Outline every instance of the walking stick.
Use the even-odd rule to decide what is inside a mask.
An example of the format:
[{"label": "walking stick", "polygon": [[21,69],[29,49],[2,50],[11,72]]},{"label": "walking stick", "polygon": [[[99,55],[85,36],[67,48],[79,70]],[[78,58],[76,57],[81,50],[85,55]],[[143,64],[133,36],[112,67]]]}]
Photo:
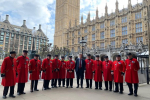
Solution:
[{"label": "walking stick", "polygon": [[114,75],[112,73],[112,82],[113,92],[114,90]]}]

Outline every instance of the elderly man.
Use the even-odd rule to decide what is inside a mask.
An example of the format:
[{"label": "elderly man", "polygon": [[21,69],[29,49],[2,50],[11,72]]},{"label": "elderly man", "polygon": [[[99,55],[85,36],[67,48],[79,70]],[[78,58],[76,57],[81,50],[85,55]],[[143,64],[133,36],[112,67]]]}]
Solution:
[{"label": "elderly man", "polygon": [[[85,88],[89,88],[92,89],[92,85],[93,73],[93,60],[91,59],[91,55],[89,53],[87,56],[87,59],[85,60],[86,64],[86,70],[85,74],[86,84],[87,87]],[[90,82],[89,83],[89,81],[90,81]]]},{"label": "elderly man", "polygon": [[[42,63],[42,70],[43,70],[42,74],[42,78],[44,82],[43,83],[44,90],[51,89],[49,86],[49,83],[51,79],[52,81],[53,75],[52,73],[53,63],[51,59],[51,55],[49,54],[48,53],[47,58],[44,59]],[[52,83],[53,82],[51,82],[51,83]]]},{"label": "elderly man", "polygon": [[134,84],[134,96],[139,96],[137,95],[138,87],[139,80],[138,77],[138,70],[140,69],[139,64],[139,62],[134,58],[133,57],[131,53],[128,54],[128,59],[125,60],[126,66],[126,73],[125,71],[126,75],[125,73],[126,77],[125,75],[125,81],[126,81],[129,88],[129,92],[131,92],[127,95],[133,95],[133,91],[132,84]]},{"label": "elderly man", "polygon": [[69,84],[69,80],[70,82],[70,88],[73,88],[73,81],[74,75],[75,63],[72,59],[72,56],[69,56],[69,62],[68,60],[66,64],[68,65],[66,66],[67,72],[67,76],[66,74],[67,81],[66,88],[68,88]]},{"label": "elderly man", "polygon": [[[123,92],[123,79],[125,68],[125,64],[123,60],[121,60],[121,56],[119,55],[116,56],[116,61],[113,62],[112,71],[113,76],[114,75],[115,89],[114,93],[115,91],[115,93],[119,92],[119,88],[120,90],[120,94],[124,93]],[[120,85],[120,88],[117,86]]]},{"label": "elderly man", "polygon": [[33,87],[34,89],[34,91],[39,91],[37,88],[39,77],[41,69],[41,64],[38,59],[39,55],[37,54],[35,54],[34,57],[35,58],[30,60],[29,68],[30,78],[29,78],[31,81],[31,88],[30,92],[33,92]]},{"label": "elderly man", "polygon": [[16,52],[15,51],[11,51],[10,54],[10,56],[5,58],[2,64],[1,70],[2,84],[4,87],[3,95],[3,99],[4,99],[8,98],[6,96],[8,92],[9,86],[10,88],[10,92],[9,97],[11,97],[15,98],[14,93],[14,87],[16,83],[16,75],[17,77],[16,68],[16,61],[15,63],[16,58],[15,60]]},{"label": "elderly man", "polygon": [[111,73],[113,62],[110,60],[109,60],[108,56],[105,56],[105,61],[103,61],[103,66],[102,64],[103,68],[103,73],[105,84],[105,89],[107,92],[108,88],[108,82],[109,84],[109,91],[112,91],[112,77]]},{"label": "elderly man", "polygon": [[79,58],[76,60],[75,69],[77,77],[77,87],[75,88],[79,88],[79,79],[81,79],[81,88],[83,88],[83,80],[84,76],[85,66],[86,64],[84,58],[83,60],[83,55],[81,54],[79,54]]},{"label": "elderly man", "polygon": [[26,81],[27,83],[28,81],[28,68],[29,58],[27,56],[28,51],[27,50],[23,50],[23,55],[18,57],[16,63],[17,61],[17,69],[18,75],[17,79],[18,85],[18,90],[17,91],[18,95],[25,94],[26,94],[24,91]]},{"label": "elderly man", "polygon": [[52,79],[53,86],[51,87],[55,88],[53,87],[57,88],[57,82],[59,78],[59,73],[61,65],[61,61],[58,59],[58,55],[55,55],[55,58],[53,60],[53,81]]}]

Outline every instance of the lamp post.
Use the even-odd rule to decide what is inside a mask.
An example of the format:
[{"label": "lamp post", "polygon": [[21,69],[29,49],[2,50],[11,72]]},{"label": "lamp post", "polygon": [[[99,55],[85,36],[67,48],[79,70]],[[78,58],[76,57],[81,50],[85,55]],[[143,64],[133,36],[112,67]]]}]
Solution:
[{"label": "lamp post", "polygon": [[85,42],[84,37],[82,37],[82,41],[81,39],[80,43],[82,47],[82,56],[83,54],[83,49],[86,44],[86,40]]}]

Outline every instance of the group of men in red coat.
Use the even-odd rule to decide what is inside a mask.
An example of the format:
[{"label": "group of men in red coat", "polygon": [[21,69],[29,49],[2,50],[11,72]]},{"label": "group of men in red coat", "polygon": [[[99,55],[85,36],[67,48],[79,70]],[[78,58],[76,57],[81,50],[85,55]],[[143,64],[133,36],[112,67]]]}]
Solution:
[{"label": "group of men in red coat", "polygon": [[[114,92],[122,94],[124,89],[123,88],[123,77],[125,74],[125,81],[126,81],[129,88],[129,94],[127,95],[133,95],[134,92],[134,96],[138,96],[137,93],[139,80],[138,79],[138,70],[140,69],[138,61],[134,58],[133,58],[131,53],[130,53],[126,56],[128,57],[126,61],[121,60],[121,56],[119,55],[116,56],[116,61],[113,62],[107,58],[109,57],[107,56],[106,55],[103,62],[99,60],[99,55],[96,55],[96,59],[95,61],[91,59],[91,55],[89,53],[87,59],[85,60],[86,64],[86,70],[85,75],[86,83],[87,87],[85,88],[92,88],[92,80],[94,76],[95,85],[95,89],[99,89],[102,90],[102,82],[104,78],[105,85],[105,89],[106,91],[108,90],[112,91],[113,80],[115,84],[115,88]],[[132,84],[134,84],[134,90],[133,92]],[[90,85],[89,83],[90,80]],[[102,77],[103,75],[103,79]],[[120,89],[119,87],[120,85]]]},{"label": "group of men in red coat", "polygon": [[[139,65],[138,61],[134,58],[133,58],[131,53],[128,54],[128,58],[125,62],[121,60],[121,56],[119,55],[116,56],[116,61],[112,62],[112,61],[108,59],[108,56],[105,57],[105,61],[100,61],[99,56],[100,55],[96,55],[96,60],[92,60],[90,54],[87,55],[87,59],[84,61],[82,58],[82,54],[77,61],[76,59],[76,63],[72,60],[72,56],[69,56],[69,60],[68,61],[64,61],[64,56],[61,57],[61,60],[58,59],[58,55],[55,55],[55,57],[52,61],[50,53],[46,56],[48,57],[44,59],[42,63],[39,59],[39,55],[35,54],[33,59],[29,60],[27,56],[28,51],[27,50],[23,50],[23,54],[16,59],[15,58],[16,54],[15,50],[10,52],[10,56],[5,58],[2,64],[1,70],[2,84],[4,86],[3,97],[4,99],[8,98],[6,96],[8,92],[9,86],[10,88],[10,92],[9,97],[15,97],[14,94],[14,87],[16,83],[18,83],[18,87],[17,91],[17,95],[26,94],[24,91],[25,85],[25,83],[28,82],[28,72],[30,73],[31,87],[30,92],[36,91],[40,91],[37,88],[39,78],[40,79],[41,70],[42,72],[42,77],[41,77],[44,81],[43,82],[43,89],[45,90],[50,89],[49,84],[50,80],[52,80],[51,84],[52,88],[57,88],[57,80],[60,88],[62,81],[62,86],[65,87],[65,78],[66,80],[66,88],[71,87],[69,88],[73,88],[73,86],[74,70],[76,70],[77,78],[77,88],[79,88],[79,79],[83,79],[84,75],[83,74],[85,71],[85,76],[87,88],[91,88],[92,90],[92,81],[94,76],[95,85],[95,89],[99,89],[102,90],[102,84],[103,78],[104,76],[105,86],[105,90],[109,90],[112,91],[112,86],[113,80],[115,83],[115,88],[114,92],[118,92],[123,93],[123,77],[125,73],[125,81],[126,81],[129,88],[129,92],[131,92],[127,95],[133,95],[137,96],[138,84],[139,83],[138,76]],[[83,88],[83,80],[81,80],[81,88]],[[133,89],[132,84],[134,84],[134,92]]]}]

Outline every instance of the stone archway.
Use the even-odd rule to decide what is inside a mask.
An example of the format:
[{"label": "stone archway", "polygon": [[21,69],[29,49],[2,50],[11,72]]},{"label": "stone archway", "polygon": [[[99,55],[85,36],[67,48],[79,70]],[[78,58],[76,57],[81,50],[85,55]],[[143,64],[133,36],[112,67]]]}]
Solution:
[{"label": "stone archway", "polygon": [[116,60],[116,56],[120,54],[118,53],[113,53],[111,57],[113,62],[114,61]]},{"label": "stone archway", "polygon": [[100,56],[100,60],[103,61],[104,61],[104,57],[108,55],[104,54],[101,54]]},{"label": "stone archway", "polygon": [[95,60],[95,56],[93,55],[92,54],[91,59]]}]

